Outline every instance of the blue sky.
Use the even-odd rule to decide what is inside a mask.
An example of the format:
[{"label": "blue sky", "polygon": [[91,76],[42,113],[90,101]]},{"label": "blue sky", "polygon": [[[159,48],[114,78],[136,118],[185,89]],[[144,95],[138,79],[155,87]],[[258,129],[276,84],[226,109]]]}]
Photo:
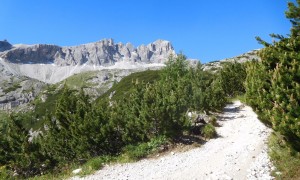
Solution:
[{"label": "blue sky", "polygon": [[263,47],[255,41],[255,36],[259,36],[266,40],[270,41],[269,34],[276,33],[285,35],[289,33],[290,23],[285,17],[284,13],[287,8],[287,0],[143,0],[69,0],[0,0],[0,39],[6,39],[13,44],[34,44],[38,43],[49,44],[56,44],[62,46],[76,45],[98,41],[105,38],[112,38],[117,42],[130,42],[136,46],[143,44],[147,44],[158,39],[163,39],[171,41],[177,53],[181,51],[190,58],[200,59],[202,63],[234,56],[255,49]]}]

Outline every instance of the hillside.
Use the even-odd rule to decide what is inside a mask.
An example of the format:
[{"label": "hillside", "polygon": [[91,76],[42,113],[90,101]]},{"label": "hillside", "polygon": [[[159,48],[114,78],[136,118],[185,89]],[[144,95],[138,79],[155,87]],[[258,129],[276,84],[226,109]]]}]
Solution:
[{"label": "hillside", "polygon": [[[31,180],[66,179],[74,180],[85,179],[122,179],[127,180],[144,179],[171,180],[175,179],[250,180],[299,180],[300,174],[300,0],[286,3],[280,2],[266,2],[212,3],[196,1],[192,3],[168,2],[135,3],[125,2],[62,3],[12,2],[4,3],[2,35],[6,36],[0,45],[0,179],[27,179]],[[189,57],[202,57],[207,60],[214,60],[229,54],[235,54],[251,47],[255,49],[236,56],[203,64],[198,59],[190,59],[183,53],[176,53],[170,41],[159,39],[149,44],[134,46],[130,43],[117,43],[110,39],[72,46],[60,46],[59,43],[67,45],[85,42],[89,39],[103,37],[104,35],[124,39],[130,38],[134,44],[138,42],[149,42],[149,39],[167,37],[174,40],[174,44],[188,53]],[[286,6],[285,16],[291,24],[289,33],[277,34],[278,30],[288,30],[276,11]],[[265,41],[265,32],[275,24],[283,26],[270,34],[269,42]],[[6,38],[14,42],[54,42],[59,44],[11,44]],[[201,14],[198,7],[202,7]]]},{"label": "hillside", "polygon": [[[175,55],[174,49],[169,41],[162,40],[158,40],[147,45],[142,45],[135,48],[132,44],[128,43],[124,44],[120,43],[115,44],[112,39],[105,39],[98,42],[69,47],[62,47],[55,45],[38,44],[34,45],[27,45],[21,44],[13,45],[6,41],[0,41],[0,110],[24,109],[25,110],[32,108],[28,103],[33,101],[36,96],[42,97],[41,101],[43,102],[47,96],[47,87],[50,83],[55,85],[52,87],[59,87],[63,80],[74,89],[84,88],[87,93],[96,98],[108,90],[114,82],[118,82],[124,77],[134,72],[143,71],[149,69],[159,69],[163,67],[170,54]],[[46,93],[39,94],[44,90]]]},{"label": "hillside", "polygon": [[5,41],[1,41],[0,46],[0,63],[11,73],[17,76],[27,76],[48,83],[56,83],[61,81],[74,74],[86,71],[90,71],[106,69],[139,69],[157,67],[161,67],[170,55],[176,55],[174,49],[169,41],[162,40],[158,40],[147,45],[142,45],[135,48],[132,44],[128,43],[124,44],[120,43],[115,44],[112,39],[105,39],[98,42],[90,43],[77,46],[67,47],[62,47],[55,45],[40,44],[32,45],[12,45]]},{"label": "hillside", "polygon": [[10,72],[14,70],[7,68],[4,63],[3,65],[0,60],[0,110],[4,110],[5,111],[10,110],[14,108],[18,108],[21,109],[25,106],[37,96],[45,86],[47,84],[46,83],[24,76],[17,76],[14,74]]},{"label": "hillside", "polygon": [[229,62],[234,62],[243,63],[254,60],[255,61],[260,61],[260,57],[258,55],[259,50],[254,50],[247,52],[237,56],[229,58],[221,59],[223,60],[218,60],[210,62],[204,64],[204,70],[210,70],[214,71],[219,69],[222,68],[223,65]]},{"label": "hillside", "polygon": [[[65,83],[72,88],[77,89],[84,88],[85,92],[94,98],[97,98],[108,90],[115,82],[119,82],[122,78],[134,72],[144,71],[150,69],[152,70],[161,69],[165,64],[150,63],[122,61],[116,61],[114,65],[108,66],[106,67],[94,65],[93,66],[85,64],[81,65],[57,65],[56,62],[48,64],[42,61],[41,64],[32,63],[25,60],[20,63],[12,63],[6,60],[0,58],[0,71],[2,82],[0,85],[0,109],[5,110],[11,109],[21,105],[28,109],[28,102],[31,102],[37,96],[42,97],[42,99],[36,101],[44,101],[47,96],[47,89],[46,84],[49,83],[55,85],[52,87],[59,87]],[[222,67],[227,62],[243,62],[251,60],[259,60],[257,54],[257,50],[254,50],[235,57],[207,63],[203,65],[204,70],[210,70],[214,71]],[[33,46],[22,46],[18,45],[14,47],[7,42],[3,41],[2,46],[3,51],[2,55],[9,52],[14,52],[19,48],[29,48]],[[192,67],[199,61],[197,60],[187,60]],[[34,92],[30,94],[24,93],[33,88]],[[152,50],[155,46],[150,44],[146,47],[152,47]],[[151,73],[147,81],[147,83],[152,77]],[[124,86],[126,90],[128,86],[124,85],[117,85],[120,86]],[[108,93],[114,92],[113,88]],[[168,47],[172,50],[172,46]],[[151,57],[155,59],[155,55]],[[9,91],[8,94],[4,92]],[[28,84],[34,84],[34,86]]]},{"label": "hillside", "polygon": [[112,99],[119,99],[125,96],[126,93],[130,91],[133,87],[132,81],[138,80],[142,82],[152,82],[159,79],[159,70],[147,70],[143,71],[139,70],[117,70],[111,69],[113,70],[92,71],[76,74],[66,79],[62,82],[47,86],[39,95],[33,102],[34,106],[34,112],[38,117],[42,117],[48,112],[53,113],[57,100],[61,92],[61,88],[65,85],[74,90],[80,90],[81,88],[94,100],[99,101],[104,98],[108,98],[111,93],[114,92],[114,96],[112,96]]}]

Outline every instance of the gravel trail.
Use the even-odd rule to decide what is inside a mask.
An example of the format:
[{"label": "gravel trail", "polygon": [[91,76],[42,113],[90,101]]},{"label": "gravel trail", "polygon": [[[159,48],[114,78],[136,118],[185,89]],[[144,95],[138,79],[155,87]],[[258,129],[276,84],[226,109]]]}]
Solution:
[{"label": "gravel trail", "polygon": [[[219,179],[223,180],[230,179],[235,179],[239,180],[248,179],[274,179],[270,175],[270,171],[274,168],[271,163],[267,154],[267,147],[266,142],[271,130],[263,125],[257,118],[257,116],[249,106],[242,105],[238,100],[233,103],[226,106],[223,114],[221,114],[218,122],[221,126],[217,128],[218,138],[210,140],[202,146],[182,153],[171,153],[157,159],[146,159],[133,163],[119,164],[107,166],[93,174],[82,178],[87,180],[98,179],[164,179],[197,179],[201,180],[212,179],[210,180]],[[81,179],[78,177],[73,177],[72,180]]]}]

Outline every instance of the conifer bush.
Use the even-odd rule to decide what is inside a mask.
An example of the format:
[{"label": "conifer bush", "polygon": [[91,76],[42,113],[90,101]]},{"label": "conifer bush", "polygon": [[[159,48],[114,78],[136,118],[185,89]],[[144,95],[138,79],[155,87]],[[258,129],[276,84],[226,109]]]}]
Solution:
[{"label": "conifer bush", "polygon": [[235,61],[236,62],[228,62],[225,64],[223,66],[219,73],[219,77],[221,82],[222,88],[223,89],[226,96],[229,97],[234,97],[245,93],[245,89],[244,84],[246,77],[246,68],[244,63],[240,63]]},{"label": "conifer bush", "polygon": [[286,12],[286,16],[292,23],[291,33],[286,37],[281,35],[273,34],[270,36],[278,40],[270,43],[264,41],[257,37],[258,41],[266,47],[258,53],[262,60],[251,65],[247,68],[248,74],[246,84],[247,93],[246,94],[246,99],[259,113],[264,121],[270,123],[274,129],[282,134],[289,141],[291,145],[299,151],[300,149],[300,12],[300,0],[297,0],[297,5],[288,2],[288,11]]},{"label": "conifer bush", "polygon": [[[152,152],[168,140],[177,140],[184,132],[190,130],[191,122],[186,115],[188,111],[210,111],[223,109],[226,99],[221,82],[214,74],[204,71],[200,63],[194,68],[189,67],[185,56],[181,54],[176,57],[170,57],[166,67],[160,71],[161,76],[156,81],[144,83],[137,78],[124,98],[109,99],[104,97],[95,103],[91,102],[89,96],[82,91],[72,90],[66,85],[61,89],[55,104],[51,111],[42,117],[44,122],[40,135],[29,142],[29,129],[19,122],[37,122],[35,116],[18,114],[10,117],[11,121],[7,124],[8,128],[0,128],[1,135],[0,140],[2,147],[0,151],[0,167],[5,166],[6,171],[1,171],[4,177],[4,172],[17,172],[21,178],[51,171],[59,171],[71,163],[80,164],[87,161],[91,170],[101,166],[102,161],[101,157],[112,157],[120,154],[125,150],[130,159],[138,159]],[[209,125],[204,129],[207,138],[213,137],[215,131],[213,126]]]}]

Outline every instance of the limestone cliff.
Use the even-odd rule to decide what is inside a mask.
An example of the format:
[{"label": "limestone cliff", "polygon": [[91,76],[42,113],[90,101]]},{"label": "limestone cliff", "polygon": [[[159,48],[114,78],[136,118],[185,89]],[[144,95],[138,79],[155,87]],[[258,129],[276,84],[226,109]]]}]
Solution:
[{"label": "limestone cliff", "polygon": [[109,66],[113,65],[117,62],[125,61],[128,62],[155,63],[162,63],[166,61],[170,54],[175,55],[175,52],[170,42],[163,40],[158,40],[147,45],[141,45],[136,48],[130,43],[125,44],[119,43],[115,44],[112,39],[105,39],[98,42],[90,43],[77,46],[63,47],[55,45],[38,44],[36,45],[21,45],[9,46],[10,44],[5,41],[0,41],[0,57],[6,61],[11,63],[26,64],[54,64],[59,66],[80,65],[86,64],[88,65],[105,66]]}]

